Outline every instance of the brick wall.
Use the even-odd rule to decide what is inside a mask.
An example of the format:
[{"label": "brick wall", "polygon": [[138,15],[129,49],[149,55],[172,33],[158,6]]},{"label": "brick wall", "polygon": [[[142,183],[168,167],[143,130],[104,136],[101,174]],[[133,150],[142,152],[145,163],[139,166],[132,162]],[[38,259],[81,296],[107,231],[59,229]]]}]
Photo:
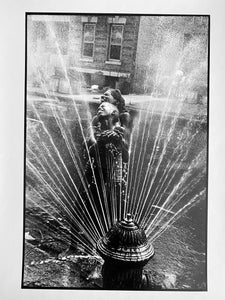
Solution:
[{"label": "brick wall", "polygon": [[94,50],[93,61],[85,61],[85,59],[82,59],[81,53],[82,47],[82,32],[83,28],[82,21],[82,16],[71,16],[70,37],[70,49],[69,53],[71,66],[76,66],[101,70],[120,72],[133,72],[134,66],[134,61],[136,54],[137,38],[138,34],[139,20],[140,18],[137,16],[119,16],[126,18],[126,22],[124,26],[122,49],[121,64],[119,65],[107,63],[106,64],[108,53],[110,30],[110,24],[108,24],[107,20],[110,16],[104,16],[98,15],[97,18],[95,37]]}]

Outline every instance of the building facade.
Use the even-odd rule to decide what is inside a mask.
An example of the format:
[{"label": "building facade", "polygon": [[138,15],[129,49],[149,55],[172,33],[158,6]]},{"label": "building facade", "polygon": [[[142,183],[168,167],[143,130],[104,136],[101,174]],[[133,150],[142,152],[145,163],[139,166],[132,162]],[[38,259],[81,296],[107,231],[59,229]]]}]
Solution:
[{"label": "building facade", "polygon": [[[208,34],[208,17],[200,16],[152,16],[130,15],[56,15],[32,15],[28,15],[28,62],[30,78],[32,78],[33,70],[38,70],[37,74],[47,86],[51,90],[68,93],[78,93],[82,87],[89,88],[94,85],[101,90],[108,87],[119,88],[124,95],[130,92],[141,94],[145,93],[160,96],[167,96],[169,92],[172,97],[183,96],[181,90],[200,91],[205,95],[207,90]],[[41,79],[36,78],[37,83]]]},{"label": "building facade", "polygon": [[[30,34],[32,42],[32,52],[36,61],[41,62],[43,73],[51,73],[52,80],[57,80],[57,76],[63,77],[63,68],[66,68],[73,85],[73,81],[81,81],[81,76],[83,81],[82,85],[87,86],[97,85],[101,89],[104,87],[120,88],[124,94],[128,93],[132,84],[135,66],[136,51],[140,17],[129,15],[62,15],[31,15],[29,18],[28,28],[30,28]],[[56,88],[62,89],[63,79]],[[57,84],[55,82],[55,90]]]},{"label": "building facade", "polygon": [[206,16],[141,16],[140,21],[135,65],[134,78],[132,88],[136,93],[143,93],[152,94],[158,97],[160,96],[183,97],[185,91],[191,97],[190,93],[194,93],[196,98],[199,91],[205,97],[207,92],[208,62],[208,26],[209,18]]}]

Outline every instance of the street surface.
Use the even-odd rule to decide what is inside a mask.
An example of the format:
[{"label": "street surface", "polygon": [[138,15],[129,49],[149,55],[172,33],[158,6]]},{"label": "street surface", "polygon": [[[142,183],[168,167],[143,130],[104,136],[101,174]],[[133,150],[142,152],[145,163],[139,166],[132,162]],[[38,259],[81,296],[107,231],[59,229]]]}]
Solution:
[{"label": "street surface", "polygon": [[[85,93],[77,95],[63,94],[62,93],[50,92],[46,96],[40,88],[29,88],[27,100],[33,100],[46,101],[46,97],[57,100],[64,101],[68,99],[73,99],[77,101],[83,101],[95,103],[100,103],[100,98],[102,94],[98,93]],[[154,111],[157,113],[162,113],[165,106],[166,98],[156,98],[149,95],[139,95],[131,94],[123,96],[125,100],[127,108],[134,109],[144,109],[146,110],[149,106],[149,110],[154,104]],[[186,99],[181,107],[180,117],[188,118],[199,119],[203,118],[206,122],[207,114],[207,103],[203,102],[203,104],[190,103]],[[177,113],[180,102],[183,99],[169,99],[168,112],[170,114]],[[151,103],[151,105],[148,104]]]}]

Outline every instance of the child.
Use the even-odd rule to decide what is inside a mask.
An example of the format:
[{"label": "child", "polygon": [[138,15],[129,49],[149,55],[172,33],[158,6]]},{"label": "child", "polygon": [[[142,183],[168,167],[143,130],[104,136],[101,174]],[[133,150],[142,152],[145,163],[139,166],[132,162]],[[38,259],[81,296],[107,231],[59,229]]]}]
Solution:
[{"label": "child", "polygon": [[[120,125],[119,118],[119,111],[116,106],[108,102],[104,102],[98,107],[96,118],[97,116],[98,121],[94,127],[94,130],[91,139],[89,151],[89,159],[85,170],[86,178],[89,184],[89,188],[93,197],[95,204],[97,215],[101,218],[107,214],[110,221],[110,226],[118,220],[122,219],[125,193],[125,177],[126,173],[128,156],[127,143],[124,137],[125,135],[125,129]],[[94,216],[94,211],[88,200],[85,204],[92,210]]]}]

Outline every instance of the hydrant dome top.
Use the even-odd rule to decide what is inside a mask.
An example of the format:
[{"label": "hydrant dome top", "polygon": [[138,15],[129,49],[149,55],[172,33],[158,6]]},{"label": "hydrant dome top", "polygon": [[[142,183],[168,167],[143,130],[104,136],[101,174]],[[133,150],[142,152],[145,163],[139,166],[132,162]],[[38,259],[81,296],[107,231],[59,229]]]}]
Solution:
[{"label": "hydrant dome top", "polygon": [[128,214],[126,218],[122,221],[118,222],[98,241],[97,245],[97,249],[102,257],[106,260],[116,260],[122,262],[136,263],[141,262],[147,261],[153,256],[154,252],[153,247],[148,240],[143,229],[139,227],[137,223],[132,220],[131,215]]}]

